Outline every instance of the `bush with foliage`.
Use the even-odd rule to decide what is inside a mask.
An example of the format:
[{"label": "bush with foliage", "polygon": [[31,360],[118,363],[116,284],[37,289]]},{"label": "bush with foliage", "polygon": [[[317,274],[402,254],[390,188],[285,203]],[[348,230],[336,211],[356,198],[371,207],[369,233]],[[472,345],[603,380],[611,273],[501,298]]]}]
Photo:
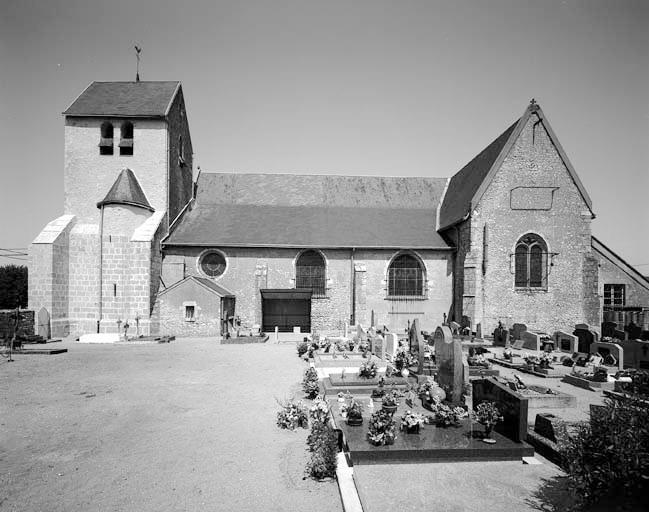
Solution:
[{"label": "bush with foliage", "polygon": [[278,402],[281,408],[277,415],[277,424],[281,429],[295,430],[300,427],[303,428],[308,428],[308,421],[307,410],[300,400],[296,403],[292,400],[288,400],[284,402]]},{"label": "bush with foliage", "polygon": [[329,421],[329,408],[327,402],[318,396],[315,400],[309,412],[311,420],[311,431],[307,439],[307,445],[311,453],[311,457],[306,466],[307,474],[311,477],[318,480],[335,477],[337,465],[338,441],[338,437],[331,425]]},{"label": "bush with foliage", "polygon": [[305,370],[302,385],[307,398],[314,398],[318,395],[319,391],[319,383],[317,371],[314,367],[310,367]]},{"label": "bush with foliage", "polygon": [[26,308],[28,303],[28,270],[26,266],[10,265],[0,267],[0,309],[14,309],[19,307]]},{"label": "bush with foliage", "polygon": [[371,443],[378,446],[385,445],[389,445],[393,444],[396,438],[395,427],[395,423],[391,414],[383,410],[379,410],[371,415],[369,422],[368,439]]},{"label": "bush with foliage", "polygon": [[624,504],[632,510],[646,502],[646,497],[649,492],[649,408],[644,401],[633,398],[620,399],[606,399],[603,406],[597,409],[597,413],[591,415],[590,423],[581,423],[576,431],[561,448],[562,464],[583,507],[597,504],[612,507],[618,504]]},{"label": "bush with foliage", "polygon": [[637,369],[627,369],[620,372],[616,375],[617,378],[622,377],[630,377],[632,382],[618,382],[615,389],[619,389],[624,392],[641,398],[648,399],[649,397],[649,371]]}]

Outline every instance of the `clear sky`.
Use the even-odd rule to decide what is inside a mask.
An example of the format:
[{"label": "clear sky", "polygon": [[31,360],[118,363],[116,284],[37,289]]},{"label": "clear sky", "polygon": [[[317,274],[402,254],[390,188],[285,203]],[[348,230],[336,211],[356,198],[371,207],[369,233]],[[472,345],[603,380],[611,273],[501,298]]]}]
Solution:
[{"label": "clear sky", "polygon": [[26,248],[46,223],[63,213],[63,111],[91,81],[132,80],[135,74],[134,42],[143,47],[141,70],[142,80],[182,80],[197,165],[205,171],[361,174],[450,177],[522,114],[532,96],[542,107],[594,203],[593,233],[645,274],[649,274],[649,7],[647,0],[567,1],[536,0],[416,1],[176,1],[0,0],[0,226],[0,248]]}]

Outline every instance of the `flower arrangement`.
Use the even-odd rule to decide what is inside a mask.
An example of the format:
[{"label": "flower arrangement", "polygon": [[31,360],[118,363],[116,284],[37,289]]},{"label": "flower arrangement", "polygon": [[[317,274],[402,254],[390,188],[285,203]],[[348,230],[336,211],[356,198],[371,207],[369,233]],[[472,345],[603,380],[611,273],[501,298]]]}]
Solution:
[{"label": "flower arrangement", "polygon": [[398,401],[399,395],[396,390],[392,390],[392,391],[385,393],[382,398],[382,403],[383,407],[392,408],[396,408],[400,402]]},{"label": "flower arrangement", "polygon": [[400,347],[397,351],[395,355],[394,361],[394,365],[398,371],[400,371],[405,368],[407,368],[414,365],[418,362],[416,357],[410,353],[408,349],[404,347]]},{"label": "flower arrangement", "polygon": [[459,426],[461,419],[468,416],[468,412],[461,407],[452,407],[443,403],[437,398],[431,402],[430,407],[433,414],[428,417],[427,421],[432,424],[434,424],[439,427]]},{"label": "flower arrangement", "polygon": [[327,402],[319,394],[313,402],[312,406],[309,410],[309,416],[312,421],[317,421],[321,422],[326,421],[329,415],[329,407]]},{"label": "flower arrangement", "polygon": [[504,419],[501,413],[494,402],[486,401],[482,401],[476,408],[474,413],[477,421],[485,427],[485,434],[487,439],[489,438],[492,430],[495,425]]},{"label": "flower arrangement", "polygon": [[446,397],[446,393],[437,383],[432,377],[428,377],[426,381],[420,384],[417,389],[417,393],[424,403],[431,403],[436,397],[442,402]]},{"label": "flower arrangement", "polygon": [[314,398],[318,395],[319,391],[319,384],[317,371],[314,367],[310,367],[305,370],[302,383],[303,389],[305,393],[308,398]]},{"label": "flower arrangement", "polygon": [[490,368],[490,364],[486,359],[483,354],[479,354],[468,358],[467,361],[470,366],[486,368]]},{"label": "flower arrangement", "polygon": [[308,421],[307,410],[300,400],[296,403],[292,400],[288,400],[284,402],[278,402],[281,408],[277,415],[277,426],[283,429],[294,430],[300,427],[303,428],[308,428]]},{"label": "flower arrangement", "polygon": [[307,341],[302,341],[297,343],[297,351],[298,355],[300,358],[306,353],[309,351],[309,345]]},{"label": "flower arrangement", "polygon": [[400,429],[410,432],[418,432],[420,427],[424,426],[425,418],[423,414],[415,413],[409,410],[402,415],[401,420]]},{"label": "flower arrangement", "polygon": [[381,410],[372,414],[369,421],[368,440],[373,444],[377,446],[393,444],[396,438],[395,429],[395,424],[391,414]]},{"label": "flower arrangement", "polygon": [[362,363],[359,369],[358,373],[359,377],[368,379],[373,378],[377,375],[378,367],[376,361],[368,361]]}]

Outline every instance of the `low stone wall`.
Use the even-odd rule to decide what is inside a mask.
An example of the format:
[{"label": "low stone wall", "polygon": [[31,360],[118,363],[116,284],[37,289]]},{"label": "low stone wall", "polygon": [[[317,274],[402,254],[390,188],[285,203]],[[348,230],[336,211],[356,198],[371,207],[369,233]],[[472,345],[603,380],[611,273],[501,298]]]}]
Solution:
[{"label": "low stone wall", "polygon": [[[34,311],[28,310],[19,310],[19,320],[16,334],[19,336],[23,336],[34,335]],[[0,339],[11,336],[13,332],[13,316],[17,310],[12,309],[10,310],[0,310]]]}]

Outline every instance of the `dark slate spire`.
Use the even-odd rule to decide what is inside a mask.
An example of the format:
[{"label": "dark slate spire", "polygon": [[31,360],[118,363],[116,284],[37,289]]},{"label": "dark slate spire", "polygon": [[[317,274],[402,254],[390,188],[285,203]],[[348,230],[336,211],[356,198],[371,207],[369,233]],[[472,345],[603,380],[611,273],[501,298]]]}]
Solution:
[{"label": "dark slate spire", "polygon": [[141,207],[153,212],[154,210],[149,203],[134,173],[127,168],[122,170],[114,183],[105,198],[97,204],[97,208],[110,204],[123,204]]}]

